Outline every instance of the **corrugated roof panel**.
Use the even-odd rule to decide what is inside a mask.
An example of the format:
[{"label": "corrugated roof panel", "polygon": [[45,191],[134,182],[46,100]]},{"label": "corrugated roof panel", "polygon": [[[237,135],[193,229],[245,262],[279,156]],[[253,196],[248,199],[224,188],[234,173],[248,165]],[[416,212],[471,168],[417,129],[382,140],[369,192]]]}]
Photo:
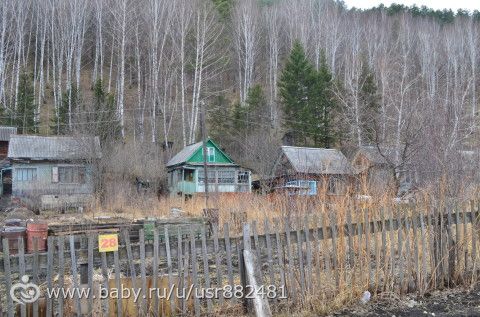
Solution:
[{"label": "corrugated roof panel", "polygon": [[101,151],[99,137],[78,137],[56,136],[48,137],[42,136],[20,135],[12,135],[9,146],[8,157],[14,159],[19,159],[23,158],[30,159],[64,160],[87,159],[101,158]]},{"label": "corrugated roof panel", "polygon": [[300,147],[287,146],[282,146],[282,151],[297,172],[301,173],[320,174],[352,174],[352,169],[347,159],[339,150],[333,149]]},{"label": "corrugated roof panel", "polygon": [[202,142],[197,142],[199,143],[191,144],[189,145],[184,148],[178,153],[168,161],[167,166],[168,167],[177,165],[186,162],[195,152],[197,150],[202,146]]}]

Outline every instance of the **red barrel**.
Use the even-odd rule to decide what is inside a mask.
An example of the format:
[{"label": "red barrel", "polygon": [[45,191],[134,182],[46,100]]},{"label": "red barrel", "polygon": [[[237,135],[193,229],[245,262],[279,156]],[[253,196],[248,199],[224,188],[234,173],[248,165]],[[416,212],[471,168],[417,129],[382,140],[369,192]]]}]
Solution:
[{"label": "red barrel", "polygon": [[19,250],[19,246],[18,241],[20,237],[24,242],[25,240],[25,236],[26,228],[24,227],[8,226],[10,227],[4,227],[1,233],[2,238],[8,240],[9,250],[10,254],[17,254]]},{"label": "red barrel", "polygon": [[35,246],[35,239],[37,242],[37,251],[46,251],[47,249],[48,225],[48,224],[41,222],[29,222],[26,229],[27,235],[27,250],[29,253],[34,252]]}]

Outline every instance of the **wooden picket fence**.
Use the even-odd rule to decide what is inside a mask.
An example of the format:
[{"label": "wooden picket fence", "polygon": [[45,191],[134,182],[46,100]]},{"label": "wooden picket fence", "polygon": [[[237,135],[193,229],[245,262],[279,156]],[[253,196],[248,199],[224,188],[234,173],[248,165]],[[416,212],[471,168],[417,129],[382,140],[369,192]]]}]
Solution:
[{"label": "wooden picket fence", "polygon": [[[8,240],[3,239],[3,254],[0,261],[2,285],[2,312],[7,316],[50,316],[91,315],[104,316],[219,315],[251,309],[247,296],[233,292],[240,290],[245,294],[252,291],[245,277],[243,250],[247,243],[255,257],[256,269],[262,289],[255,292],[268,299],[272,311],[306,308],[308,303],[329,301],[342,292],[350,292],[355,296],[368,289],[374,294],[386,291],[392,291],[402,294],[409,292],[425,293],[429,290],[476,282],[479,261],[477,249],[479,212],[472,204],[468,211],[451,208],[435,209],[427,212],[411,209],[407,211],[385,209],[348,211],[343,216],[335,213],[309,215],[305,217],[268,220],[244,224],[244,235],[231,236],[228,222],[221,227],[203,227],[200,233],[171,232],[168,227],[154,231],[153,240],[146,240],[144,231],[140,229],[138,242],[131,240],[127,228],[119,232],[120,245],[118,251],[98,253],[98,234],[48,237],[48,251],[25,254],[23,250],[23,240],[19,240],[19,254],[10,255]],[[141,290],[137,303],[130,298],[100,298],[94,290],[88,298],[48,298],[45,291],[60,288],[119,289],[123,286]],[[31,276],[30,280],[42,289],[43,298],[29,305],[17,305],[8,294],[13,285],[24,275]],[[172,298],[152,295],[150,289],[174,289]],[[212,288],[222,289],[214,296],[193,296]],[[192,290],[189,296],[182,296],[183,289]],[[232,288],[232,294],[223,292]]]}]

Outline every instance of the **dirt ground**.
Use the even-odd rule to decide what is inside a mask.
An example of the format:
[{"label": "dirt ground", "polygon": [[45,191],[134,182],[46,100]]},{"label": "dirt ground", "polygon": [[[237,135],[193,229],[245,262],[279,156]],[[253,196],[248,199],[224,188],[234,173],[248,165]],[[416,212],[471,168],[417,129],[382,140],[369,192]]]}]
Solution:
[{"label": "dirt ground", "polygon": [[400,298],[396,295],[392,294],[385,294],[374,297],[371,301],[364,305],[359,303],[332,315],[333,316],[359,316],[363,317],[370,316],[389,316],[393,317],[408,316],[469,316],[480,316],[480,285],[473,290],[459,289],[446,290],[429,293],[422,297],[411,295],[404,298]]}]

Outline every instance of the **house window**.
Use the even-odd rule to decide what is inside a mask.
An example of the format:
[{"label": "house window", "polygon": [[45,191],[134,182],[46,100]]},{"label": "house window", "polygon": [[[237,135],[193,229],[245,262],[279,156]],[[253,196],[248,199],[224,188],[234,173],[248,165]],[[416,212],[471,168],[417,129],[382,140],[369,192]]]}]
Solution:
[{"label": "house window", "polygon": [[37,178],[37,169],[35,168],[16,168],[15,170],[16,176],[16,180],[19,181],[29,181],[36,180]]},{"label": "house window", "polygon": [[[208,174],[208,183],[211,184],[216,182],[215,171],[210,171],[209,169]],[[203,168],[202,170],[198,170],[198,183],[203,184],[205,181],[204,172]]]},{"label": "house window", "polygon": [[193,182],[194,178],[194,170],[190,169],[185,169],[184,172],[184,180],[188,182]]},{"label": "house window", "polygon": [[208,147],[206,148],[207,152],[207,162],[215,162],[215,148],[213,147]]},{"label": "house window", "polygon": [[246,172],[241,171],[243,172],[238,172],[237,181],[240,184],[247,184],[249,181],[249,174],[250,173]]},{"label": "house window", "polygon": [[58,175],[59,183],[74,183],[78,184],[85,183],[85,167],[81,166],[61,166],[59,167],[58,168]]},{"label": "house window", "polygon": [[234,184],[235,180],[235,172],[233,171],[218,171],[218,183],[221,184]]},{"label": "house window", "polygon": [[342,180],[334,177],[330,177],[328,180],[328,189],[327,187],[328,194],[332,194],[336,195],[343,194],[344,190],[344,185]]}]

